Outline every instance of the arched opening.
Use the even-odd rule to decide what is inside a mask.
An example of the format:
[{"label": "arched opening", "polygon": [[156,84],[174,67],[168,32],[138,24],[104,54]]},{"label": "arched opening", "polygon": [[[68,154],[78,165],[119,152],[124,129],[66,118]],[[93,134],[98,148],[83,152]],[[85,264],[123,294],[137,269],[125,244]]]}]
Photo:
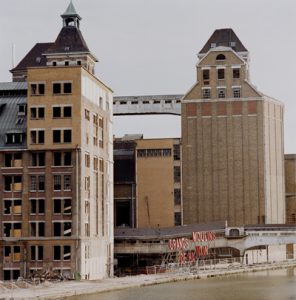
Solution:
[{"label": "arched opening", "polygon": [[68,18],[65,20],[66,26],[75,26],[75,23],[73,18]]},{"label": "arched opening", "polygon": [[221,61],[221,60],[225,60],[225,58],[226,60],[225,55],[221,54],[218,54],[216,58],[216,60]]}]

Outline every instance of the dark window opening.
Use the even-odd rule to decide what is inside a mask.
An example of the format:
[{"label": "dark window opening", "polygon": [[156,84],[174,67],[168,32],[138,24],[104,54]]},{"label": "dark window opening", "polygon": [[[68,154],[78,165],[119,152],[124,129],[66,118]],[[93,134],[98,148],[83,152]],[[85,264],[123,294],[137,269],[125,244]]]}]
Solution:
[{"label": "dark window opening", "polygon": [[70,106],[65,106],[63,109],[64,113],[64,117],[67,118],[71,117],[72,115],[72,107]]},{"label": "dark window opening", "polygon": [[233,71],[233,78],[235,79],[239,79],[240,77],[240,69],[238,68],[234,68]]},{"label": "dark window opening", "polygon": [[68,94],[72,93],[72,84],[70,83],[64,83],[64,93]]},{"label": "dark window opening", "polygon": [[61,116],[61,107],[53,107],[53,118],[60,118]]},{"label": "dark window opening", "polygon": [[60,143],[61,141],[61,130],[53,130],[53,143]]},{"label": "dark window opening", "polygon": [[32,166],[45,166],[45,152],[34,152],[31,154],[32,162]]},{"label": "dark window opening", "polygon": [[175,212],[174,215],[175,222],[175,226],[180,226],[181,224],[181,212]]},{"label": "dark window opening", "polygon": [[53,86],[53,94],[61,94],[61,83],[54,83]]},{"label": "dark window opening", "polygon": [[131,216],[132,211],[131,209],[131,205],[130,201],[116,201],[115,204],[115,226],[120,227],[120,226],[125,227],[131,227],[132,223],[131,224],[131,220],[132,214]]},{"label": "dark window opening", "polygon": [[64,130],[64,142],[67,143],[71,143],[72,141],[72,131],[70,130]]},{"label": "dark window opening", "polygon": [[180,166],[174,166],[174,182],[180,182],[181,176],[180,170]]},{"label": "dark window opening", "polygon": [[219,61],[224,60],[226,59],[225,55],[221,54],[218,54],[216,58],[216,60],[221,60]]},{"label": "dark window opening", "polygon": [[180,205],[181,203],[181,190],[179,189],[174,189],[174,204],[176,205]]}]

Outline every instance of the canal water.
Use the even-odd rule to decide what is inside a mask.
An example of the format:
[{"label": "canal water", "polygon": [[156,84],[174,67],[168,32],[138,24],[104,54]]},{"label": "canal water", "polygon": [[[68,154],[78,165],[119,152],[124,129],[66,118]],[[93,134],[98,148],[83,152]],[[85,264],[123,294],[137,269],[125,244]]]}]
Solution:
[{"label": "canal water", "polygon": [[237,275],[195,280],[183,281],[174,283],[162,284],[152,286],[135,288],[106,293],[83,296],[71,297],[70,300],[149,300],[157,299],[166,300],[296,300],[296,268],[286,269],[267,271],[255,272]]}]

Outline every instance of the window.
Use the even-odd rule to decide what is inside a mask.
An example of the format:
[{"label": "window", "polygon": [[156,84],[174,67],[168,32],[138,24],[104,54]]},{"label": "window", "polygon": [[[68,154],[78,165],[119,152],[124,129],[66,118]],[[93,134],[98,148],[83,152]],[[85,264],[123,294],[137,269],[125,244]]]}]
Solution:
[{"label": "window", "polygon": [[31,107],[30,110],[30,118],[33,119],[44,119],[45,113],[45,108],[43,107]]},{"label": "window", "polygon": [[44,237],[45,235],[45,222],[30,222],[30,235],[36,237]]},{"label": "window", "polygon": [[35,245],[31,246],[30,247],[30,251],[31,255],[30,257],[31,261],[42,261],[43,259],[43,253],[44,251],[43,246]]},{"label": "window", "polygon": [[53,118],[70,118],[72,115],[72,106],[64,105],[66,106],[53,106],[52,109],[52,114]]},{"label": "window", "polygon": [[57,62],[53,61],[52,64],[54,66],[58,65],[57,64]]},{"label": "window", "polygon": [[208,69],[204,69],[203,72],[203,80],[204,84],[209,84],[210,74],[210,70]]},{"label": "window", "polygon": [[176,205],[180,205],[181,203],[181,190],[179,189],[174,189],[174,204]]},{"label": "window", "polygon": [[180,160],[180,144],[174,144],[173,146],[174,160]]},{"label": "window", "polygon": [[208,87],[207,89],[203,89],[202,91],[203,93],[202,97],[203,95],[203,99],[210,99],[211,97],[211,91]]},{"label": "window", "polygon": [[86,120],[90,120],[90,111],[86,109],[85,110],[85,118]]},{"label": "window", "polygon": [[176,182],[180,182],[181,173],[180,172],[180,166],[174,166],[174,181]]},{"label": "window", "polygon": [[21,250],[20,246],[4,246],[4,262],[20,262],[21,258]]},{"label": "window", "polygon": [[53,235],[56,236],[71,236],[71,222],[53,222]]},{"label": "window", "polygon": [[62,187],[62,182],[61,182],[62,180],[61,175],[54,175],[54,190],[56,191],[60,191]]},{"label": "window", "polygon": [[240,77],[240,69],[238,68],[233,68],[233,79],[239,79]]},{"label": "window", "polygon": [[64,175],[64,190],[71,190],[71,175]]},{"label": "window", "polygon": [[44,139],[45,133],[44,135],[45,131],[43,130],[31,130],[30,133],[31,140],[31,144],[44,144]]},{"label": "window", "polygon": [[43,83],[32,83],[31,82],[30,87],[31,96],[44,95],[45,93],[45,84]]},{"label": "window", "polygon": [[219,80],[226,78],[225,77],[225,69],[223,69],[219,68],[218,70],[217,68],[217,76]]},{"label": "window", "polygon": [[31,157],[31,162],[32,166],[45,166],[45,152],[32,152]]},{"label": "window", "polygon": [[91,154],[87,153],[85,155],[85,167],[89,168],[90,166],[90,155]]},{"label": "window", "polygon": [[64,143],[71,143],[72,141],[72,131],[68,129],[66,130],[64,130]]},{"label": "window", "polygon": [[224,88],[220,88],[217,90],[218,96],[218,98],[225,98],[225,89]]},{"label": "window", "polygon": [[26,114],[26,104],[18,104],[18,116],[25,116]]},{"label": "window", "polygon": [[58,198],[53,200],[53,213],[56,214],[71,215],[72,213],[72,199],[70,198],[66,198],[62,199]]},{"label": "window", "polygon": [[14,153],[5,153],[5,156],[4,161],[5,159],[4,166],[7,167],[22,167],[22,154],[21,152],[18,152]]},{"label": "window", "polygon": [[240,88],[233,88],[233,97],[236,98],[240,98],[241,96],[241,92]]},{"label": "window", "polygon": [[14,223],[4,222],[3,225],[3,233],[4,237],[21,237],[22,235],[22,223]]},{"label": "window", "polygon": [[53,246],[53,260],[71,260],[71,246],[67,245],[62,246],[58,245],[59,246]]},{"label": "window", "polygon": [[6,144],[19,144],[23,142],[23,133],[16,132],[14,133],[7,133],[5,137],[5,140]]},{"label": "window", "polygon": [[180,226],[181,224],[181,212],[175,212],[174,215],[175,222],[175,226]]},{"label": "window", "polygon": [[69,66],[69,61],[65,61],[65,66]]},{"label": "window", "polygon": [[44,215],[45,213],[45,200],[43,199],[30,199],[30,214],[40,214]]},{"label": "window", "polygon": [[4,191],[22,191],[22,176],[17,176],[18,175],[14,176],[4,176]]},{"label": "window", "polygon": [[61,83],[54,83],[53,86],[53,94],[61,94]]},{"label": "window", "polygon": [[72,83],[68,82],[62,82],[64,83],[59,82],[55,82],[54,84],[53,82],[53,94],[57,95],[60,94],[71,94],[72,92]]},{"label": "window", "polygon": [[61,143],[61,130],[53,130],[53,143]]},{"label": "window", "polygon": [[30,177],[30,191],[44,191],[45,189],[45,176],[43,175],[35,175]]},{"label": "window", "polygon": [[72,107],[70,106],[64,106],[63,108],[64,118],[68,118],[72,117]]},{"label": "window", "polygon": [[54,106],[53,109],[53,118],[60,118],[61,116],[61,108],[59,105],[58,107]]},{"label": "window", "polygon": [[20,215],[22,212],[22,200],[20,199],[13,199],[15,200],[10,199],[6,199],[4,200],[3,213],[5,215],[12,215],[10,214],[16,215]]},{"label": "window", "polygon": [[162,153],[163,151],[163,156],[171,156],[171,149],[163,149],[163,150]]},{"label": "window", "polygon": [[219,53],[216,57],[217,62],[218,61],[225,60],[226,59],[225,56],[226,55],[220,54]]},{"label": "window", "polygon": [[69,151],[70,152],[66,151],[68,152],[54,152],[53,159],[53,165],[56,166],[71,166],[72,164],[71,152]]}]

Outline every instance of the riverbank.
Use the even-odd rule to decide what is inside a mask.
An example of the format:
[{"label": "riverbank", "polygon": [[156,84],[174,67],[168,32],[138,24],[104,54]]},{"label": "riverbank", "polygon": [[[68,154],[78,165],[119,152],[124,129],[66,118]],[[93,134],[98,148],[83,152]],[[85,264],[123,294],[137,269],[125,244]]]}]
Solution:
[{"label": "riverbank", "polygon": [[40,299],[44,300],[53,299],[60,299],[73,296],[107,292],[130,288],[180,281],[196,279],[202,279],[211,277],[224,276],[243,273],[292,267],[296,267],[296,260],[291,261],[281,262],[274,263],[242,266],[238,265],[231,266],[221,265],[211,266],[211,268],[200,270],[196,270],[194,273],[190,273],[189,270],[184,269],[180,272],[145,275],[131,276],[93,281],[72,281],[53,283],[47,282],[41,285],[34,286],[30,286],[27,288],[21,288],[14,286],[14,288],[0,288],[0,300],[5,299]]}]

